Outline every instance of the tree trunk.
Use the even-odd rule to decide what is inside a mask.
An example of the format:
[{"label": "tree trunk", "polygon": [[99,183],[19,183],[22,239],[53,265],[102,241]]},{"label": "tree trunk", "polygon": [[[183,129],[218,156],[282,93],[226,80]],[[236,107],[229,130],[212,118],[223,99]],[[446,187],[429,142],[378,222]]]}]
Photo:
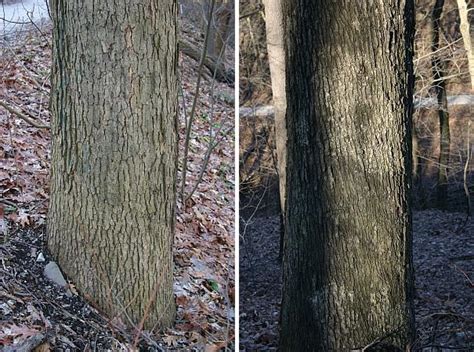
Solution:
[{"label": "tree trunk", "polygon": [[386,352],[392,347],[405,349],[412,339],[414,322],[412,305],[413,289],[410,185],[411,181],[411,129],[413,82],[412,60],[414,27],[414,0],[373,2],[309,0],[283,0],[283,10],[286,58],[287,126],[288,145],[283,272],[283,296],[281,318],[281,351],[345,351],[362,348],[372,343]]},{"label": "tree trunk", "polygon": [[213,17],[207,54],[215,61],[221,61],[225,60],[225,49],[227,41],[229,37],[231,28],[230,28],[232,12],[232,3],[228,0],[221,0],[216,2],[216,9],[215,14]]},{"label": "tree trunk", "polygon": [[[206,30],[209,17],[212,22],[209,31],[209,39],[204,64],[211,72],[212,76],[215,74],[217,80],[223,82],[234,83],[234,74],[232,69],[226,71],[225,62],[225,49],[230,33],[231,18],[233,12],[232,3],[227,0],[217,0],[215,3],[215,9],[211,17],[210,16],[210,0],[201,0],[202,16],[202,27]],[[199,61],[201,56],[201,51],[196,48],[188,42],[184,41],[180,41],[180,48],[182,52]]]},{"label": "tree trunk", "polygon": [[466,50],[468,61],[468,67],[470,76],[471,84],[471,91],[474,92],[474,52],[472,44],[471,36],[470,32],[469,19],[468,11],[472,11],[473,9],[468,10],[468,5],[466,0],[457,0],[458,7],[460,20],[460,31],[462,35],[465,50]]},{"label": "tree trunk", "polygon": [[122,3],[89,0],[68,2],[51,0],[54,21],[53,46],[54,57],[52,81],[52,175],[48,230],[48,246],[64,271],[83,294],[91,299],[112,318],[117,317],[129,325],[137,324],[146,316],[145,328],[170,326],[174,320],[173,275],[172,248],[174,231],[177,148],[177,5],[175,0],[150,1],[132,0]]},{"label": "tree trunk", "polygon": [[413,185],[412,194],[416,194],[416,198],[412,199],[414,203],[419,205],[421,208],[425,208],[427,204],[426,199],[426,194],[425,187],[423,182],[423,178],[425,166],[425,161],[422,157],[422,152],[419,141],[420,137],[417,130],[415,121],[412,124],[412,156],[413,164],[412,168],[413,172]]},{"label": "tree trunk", "polygon": [[[268,57],[271,75],[273,102],[275,114],[275,136],[277,156],[277,164],[279,179],[279,193],[280,197],[281,219],[285,219],[284,218],[286,178],[286,159],[287,137],[285,117],[286,109],[285,70],[285,59],[283,30],[282,5],[281,0],[264,0],[265,12],[265,19]],[[282,222],[280,237],[280,256],[282,256],[283,249],[284,227],[284,220]]]},{"label": "tree trunk", "polygon": [[448,188],[448,174],[450,147],[450,139],[449,118],[447,97],[446,90],[446,84],[444,78],[444,70],[445,64],[438,52],[440,44],[440,22],[445,0],[436,0],[432,15],[433,31],[431,48],[433,53],[432,64],[432,68],[434,81],[434,85],[437,97],[440,132],[440,143],[439,164],[437,190],[437,202],[439,208],[444,209],[447,207]]}]

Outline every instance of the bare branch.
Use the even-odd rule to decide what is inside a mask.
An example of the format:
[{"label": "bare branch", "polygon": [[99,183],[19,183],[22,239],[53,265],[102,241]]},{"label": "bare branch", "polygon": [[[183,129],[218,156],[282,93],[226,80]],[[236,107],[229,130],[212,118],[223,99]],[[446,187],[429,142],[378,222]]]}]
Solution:
[{"label": "bare branch", "polygon": [[11,107],[4,102],[5,101],[0,100],[0,106],[1,106],[5,109],[12,114],[13,114],[22,119],[29,124],[37,128],[51,129],[50,128],[50,126],[39,123],[35,121],[21,112]]}]

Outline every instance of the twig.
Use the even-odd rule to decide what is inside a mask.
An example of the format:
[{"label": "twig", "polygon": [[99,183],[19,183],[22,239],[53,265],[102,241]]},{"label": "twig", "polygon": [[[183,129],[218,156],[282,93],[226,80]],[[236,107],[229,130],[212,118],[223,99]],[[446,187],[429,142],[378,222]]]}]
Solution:
[{"label": "twig", "polygon": [[464,275],[464,276],[468,281],[472,288],[473,286],[474,288],[474,283],[470,278],[466,272],[461,269],[455,264],[453,264],[453,267]]},{"label": "twig", "polygon": [[[224,122],[222,122],[217,131],[213,135],[213,120],[215,99],[214,96],[214,86],[217,73],[215,69],[213,79],[211,85],[211,94],[213,98],[211,107],[210,116],[210,123],[209,121],[210,129],[210,136],[207,150],[205,154],[204,160],[202,165],[200,171],[198,178],[193,188],[189,194],[186,198],[184,202],[185,204],[192,196],[201,182],[209,161],[211,153],[215,148],[232,129],[224,133],[223,137],[216,141],[217,137],[224,126]],[[217,64],[222,59],[223,51],[222,49],[217,60]]]},{"label": "twig", "polygon": [[[224,292],[224,297],[227,309],[227,323],[225,333],[225,343],[226,341],[225,351],[229,350],[228,349],[227,347],[229,339],[230,322],[229,315],[229,309],[230,311],[232,305],[230,301],[229,292],[229,284],[230,274],[228,271],[227,275],[226,284]],[[230,258],[229,259],[228,264],[228,268],[230,268],[231,267]]]},{"label": "twig", "polygon": [[24,22],[9,20],[3,17],[0,17],[0,21],[1,21],[12,24],[23,25],[27,25],[31,23],[29,22]]},{"label": "twig", "polygon": [[380,337],[376,339],[375,340],[364,347],[357,349],[352,349],[351,352],[364,352],[368,350],[370,348],[378,345],[388,338],[391,337],[396,334],[401,330],[401,327],[395,329]]},{"label": "twig", "polygon": [[48,14],[50,20],[52,20],[52,17],[50,9],[49,2],[48,0],[44,0],[44,2],[46,6]]},{"label": "twig", "polygon": [[448,49],[453,46],[458,42],[461,41],[461,38],[458,39],[448,44],[445,46],[440,48],[435,51],[429,52],[429,53],[415,59],[414,62],[415,63],[416,63],[426,58],[430,58],[433,55],[438,53],[443,50]]},{"label": "twig", "polygon": [[[33,12],[27,11],[26,14],[31,23],[39,32],[44,38],[48,38],[46,36],[36,24],[33,20],[31,16],[31,15]],[[34,7],[33,10],[34,11]]]},{"label": "twig", "polygon": [[474,346],[455,346],[437,345],[432,344],[428,345],[421,346],[422,351],[423,350],[426,348],[435,348],[443,350],[447,350],[466,351],[472,351],[474,347]]},{"label": "twig", "polygon": [[12,300],[14,300],[22,304],[26,303],[21,299],[16,297],[17,296],[12,295],[7,292],[3,290],[0,290],[0,296],[8,298]]},{"label": "twig", "polygon": [[239,20],[246,19],[244,18],[250,17],[262,11],[263,10],[262,6],[258,6],[258,8],[257,9],[246,14],[241,15],[239,18]]},{"label": "twig", "polygon": [[148,317],[150,312],[150,310],[155,301],[161,281],[162,276],[160,275],[157,279],[152,293],[147,302],[143,316],[139,323],[138,327],[137,328],[137,332],[134,339],[133,346],[135,348],[137,347],[139,340],[140,337],[143,330],[144,324]]},{"label": "twig", "polygon": [[470,126],[471,122],[469,120],[467,130],[467,154],[466,161],[464,166],[463,175],[463,185],[466,196],[467,208],[467,216],[468,218],[471,214],[471,210],[470,195],[468,184],[468,172],[470,161],[471,154],[470,145]]},{"label": "twig", "polygon": [[50,126],[39,123],[38,123],[24,114],[17,110],[7,105],[4,101],[0,100],[0,106],[1,106],[11,113],[22,119],[29,124],[37,128],[51,129],[50,128]]},{"label": "twig", "polygon": [[[212,152],[215,148],[223,139],[229,133],[233,130],[233,126],[229,131],[225,132],[221,138],[215,142],[215,138],[211,141],[207,151],[205,155],[203,164],[201,168],[200,173],[196,182],[193,188],[189,194],[186,198],[184,202],[185,203],[192,197],[197,188],[201,182],[205,171],[206,169]],[[219,133],[222,128],[224,123],[223,122],[216,133]]]},{"label": "twig", "polygon": [[5,205],[11,206],[17,208],[17,205],[15,203],[5,199],[0,199],[0,203],[7,204]]},{"label": "twig", "polygon": [[198,70],[198,75],[193,103],[191,110],[190,117],[188,123],[186,127],[186,135],[184,145],[184,150],[182,172],[182,182],[180,196],[181,194],[181,199],[184,203],[187,167],[187,163],[190,137],[191,133],[192,123],[194,119],[196,110],[198,96],[199,96],[200,85],[201,81],[204,63],[206,57],[212,19],[215,4],[215,0],[212,0],[210,9],[209,16],[202,54]]}]

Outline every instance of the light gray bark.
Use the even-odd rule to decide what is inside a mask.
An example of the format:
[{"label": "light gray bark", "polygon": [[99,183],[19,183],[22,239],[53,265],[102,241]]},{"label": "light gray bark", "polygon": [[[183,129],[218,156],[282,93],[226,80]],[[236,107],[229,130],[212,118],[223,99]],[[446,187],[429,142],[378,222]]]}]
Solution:
[{"label": "light gray bark", "polygon": [[[283,28],[282,5],[281,0],[264,0],[267,47],[268,56],[271,75],[273,103],[275,114],[275,137],[277,156],[277,164],[279,179],[279,186],[281,213],[283,219],[286,199],[285,193],[286,185],[286,160],[287,136],[285,116],[286,112],[285,63]],[[282,230],[281,237],[285,236]]]},{"label": "light gray bark", "polygon": [[[462,35],[465,50],[466,50],[468,61],[468,67],[470,75],[471,83],[471,91],[474,91],[474,53],[470,31],[467,0],[457,0],[458,7],[460,19],[460,31]],[[472,7],[470,10],[473,11]]]}]

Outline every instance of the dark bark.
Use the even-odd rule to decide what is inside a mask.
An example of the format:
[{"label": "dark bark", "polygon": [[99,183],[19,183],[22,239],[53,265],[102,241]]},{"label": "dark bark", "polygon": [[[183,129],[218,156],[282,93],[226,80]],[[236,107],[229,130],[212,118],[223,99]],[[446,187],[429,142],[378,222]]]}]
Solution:
[{"label": "dark bark", "polygon": [[412,303],[413,291],[411,222],[411,129],[413,82],[412,58],[414,27],[414,0],[373,2],[359,1],[283,0],[286,59],[287,131],[288,135],[287,176],[283,270],[283,297],[281,317],[281,351],[345,351],[362,348],[372,343],[387,351],[391,348],[405,348],[412,341],[414,324]]},{"label": "dark bark", "polygon": [[444,5],[444,0],[436,0],[432,13],[433,29],[432,45],[431,46],[433,55],[432,62],[432,68],[434,81],[434,85],[437,97],[440,132],[440,143],[439,164],[437,190],[437,199],[438,207],[443,209],[447,207],[448,187],[448,172],[450,148],[450,139],[449,118],[447,97],[446,90],[446,83],[444,79],[444,71],[445,63],[438,51],[440,46],[440,25],[441,17]]},{"label": "dark bark", "polygon": [[174,0],[151,1],[131,0],[126,2],[85,0],[81,1],[52,0],[51,7],[54,22],[53,41],[52,102],[52,165],[51,198],[48,223],[48,245],[54,257],[82,294],[91,300],[112,318],[117,317],[129,325],[137,325],[146,317],[145,328],[171,326],[175,315],[172,251],[175,217],[176,172],[177,152],[177,6]]}]

